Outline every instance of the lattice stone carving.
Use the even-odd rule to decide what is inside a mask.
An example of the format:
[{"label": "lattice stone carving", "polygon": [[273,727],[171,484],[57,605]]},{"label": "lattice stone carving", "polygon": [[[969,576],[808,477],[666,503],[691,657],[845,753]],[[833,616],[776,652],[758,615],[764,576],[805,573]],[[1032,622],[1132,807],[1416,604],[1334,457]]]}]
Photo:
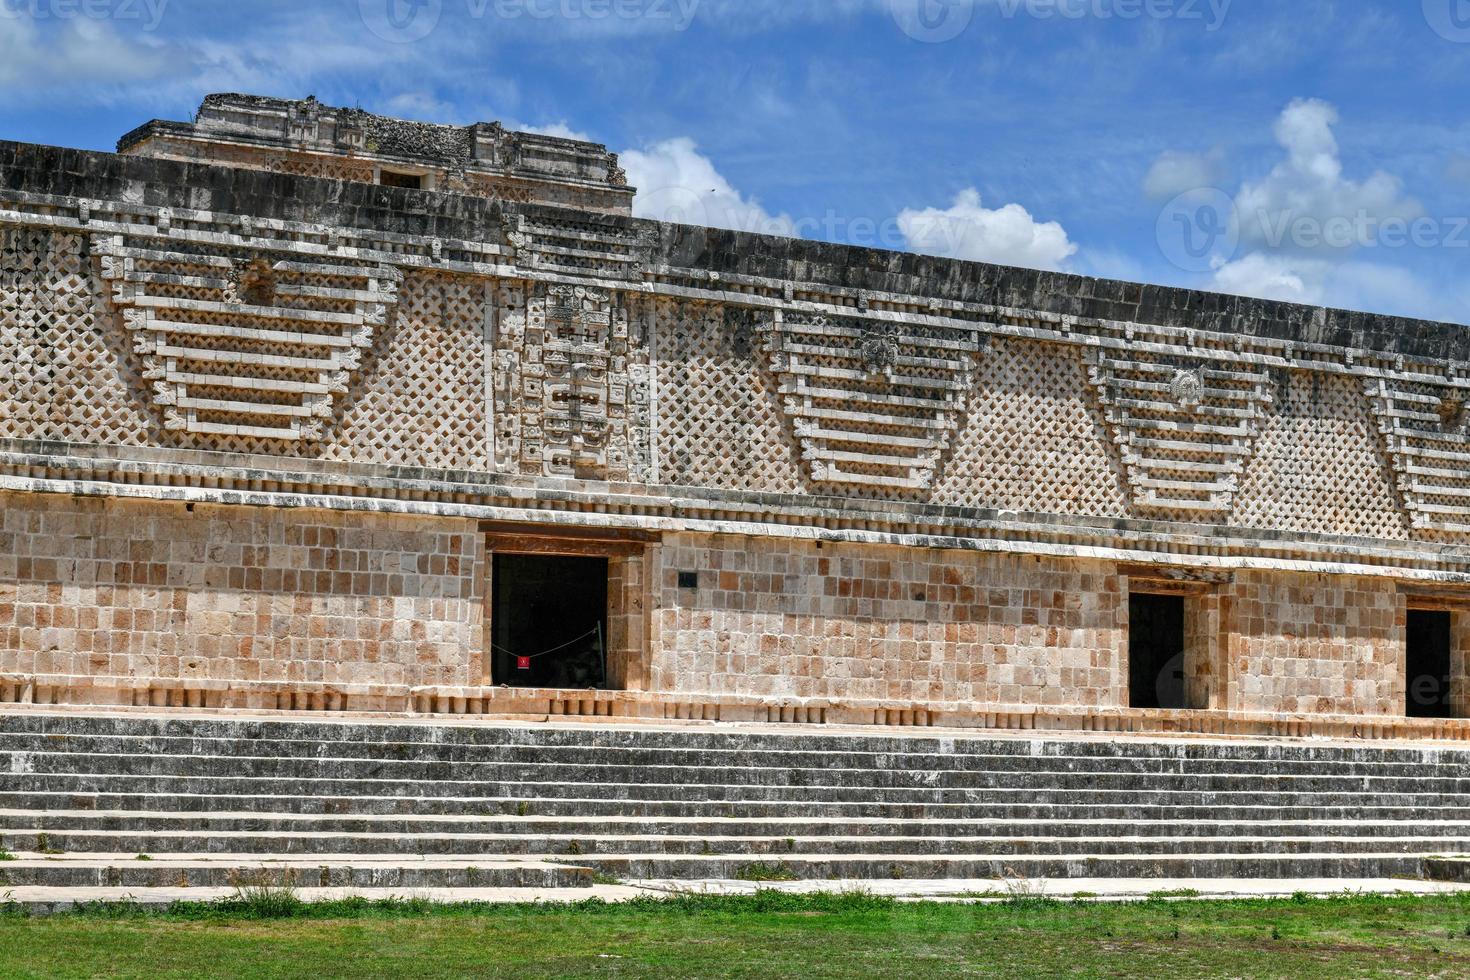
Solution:
[{"label": "lattice stone carving", "polygon": [[784,419],[784,409],[760,343],[758,315],[753,311],[704,303],[652,300],[642,304],[657,353],[657,482],[668,484],[783,493],[799,493],[803,489],[796,443]]},{"label": "lattice stone carving", "polygon": [[338,396],[345,395],[376,330],[386,324],[398,302],[399,273],[394,269],[339,260],[276,259],[263,255],[229,256],[120,236],[94,236],[93,251],[142,362],[144,380],[152,384],[152,402],[162,410],[166,429],[188,433],[292,441],[321,439],[325,423],[335,418]]},{"label": "lattice stone carving", "polygon": [[1232,526],[1305,533],[1348,535],[1401,541],[1410,538],[1410,524],[1396,494],[1395,481],[1360,378],[1309,371],[1282,371],[1278,376],[1275,405],[1264,423],[1253,455],[1244,472],[1231,521]]},{"label": "lattice stone carving", "polygon": [[934,503],[1032,513],[1124,518],[1130,515],[1129,493],[1109,432],[1097,407],[1080,352],[1072,346],[1019,338],[995,338],[977,374],[969,408],[933,494]]},{"label": "lattice stone carving", "polygon": [[587,286],[537,286],[529,302],[517,367],[522,380],[519,396],[522,416],[519,437],[521,471],[556,476],[626,480],[630,472],[630,445],[646,440],[646,434],[630,431],[629,388],[641,379],[646,387],[646,372],[632,370],[647,365],[646,344],[631,342],[628,315],[609,292]]},{"label": "lattice stone carving", "polygon": [[1401,495],[1414,528],[1462,533],[1470,532],[1470,442],[1465,407],[1470,391],[1470,381],[1444,376],[1435,377],[1394,372],[1365,380],[1365,388],[1391,461]]},{"label": "lattice stone carving", "polygon": [[930,489],[964,411],[980,340],[973,330],[777,311],[767,330],[767,351],[812,480],[816,482],[909,490]]},{"label": "lattice stone carving", "polygon": [[1224,516],[1230,512],[1244,467],[1251,455],[1274,390],[1269,371],[1252,365],[1212,362],[1203,354],[1158,355],[1108,349],[1090,350],[1089,374],[1120,452],[1136,506],[1147,509]]}]

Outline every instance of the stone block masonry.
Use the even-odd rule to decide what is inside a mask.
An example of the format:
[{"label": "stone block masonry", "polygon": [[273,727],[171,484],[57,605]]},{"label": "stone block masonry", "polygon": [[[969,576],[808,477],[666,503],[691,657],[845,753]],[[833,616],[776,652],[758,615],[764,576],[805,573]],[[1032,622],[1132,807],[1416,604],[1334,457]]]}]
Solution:
[{"label": "stone block masonry", "polygon": [[464,685],[476,676],[483,608],[484,544],[473,522],[304,511],[266,512],[252,509],[5,494],[0,519],[0,675],[59,675],[155,680],[319,685],[339,689],[377,685]]},{"label": "stone block masonry", "polygon": [[[633,219],[631,186],[605,146],[503,130],[410,123],[317,104],[221,94],[190,123],[155,122],[129,133],[119,155],[0,143],[0,702],[988,726],[1470,738],[1470,333],[1461,327]],[[596,690],[520,689],[487,652],[517,604],[602,644],[536,679]],[[491,581],[497,554],[579,560],[585,582],[542,608]],[[1407,721],[1407,691],[1414,682],[1449,686],[1433,709],[1456,717]],[[1439,640],[1410,641],[1409,613],[1450,613],[1448,667]]]},{"label": "stone block masonry", "polygon": [[[654,690],[823,699],[910,702],[960,701],[980,705],[1124,707],[1127,598],[1112,564],[902,548],[753,540],[730,536],[673,535],[663,544],[656,640],[650,652]],[[697,570],[698,589],[680,588],[679,571]]]}]

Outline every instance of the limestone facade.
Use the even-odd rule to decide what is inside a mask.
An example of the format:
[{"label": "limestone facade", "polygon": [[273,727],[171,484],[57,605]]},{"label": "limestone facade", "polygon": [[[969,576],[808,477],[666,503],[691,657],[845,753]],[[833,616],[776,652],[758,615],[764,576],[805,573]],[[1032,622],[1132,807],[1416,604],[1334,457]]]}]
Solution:
[{"label": "limestone facade", "polygon": [[[1207,729],[1221,718],[1398,720],[1406,712],[1409,610],[1450,610],[1452,713],[1470,716],[1470,622],[1470,336],[1464,328],[639,221],[626,214],[632,191],[604,147],[503,132],[404,124],[319,105],[212,96],[194,124],[154,123],[128,136],[121,156],[0,143],[0,698],[385,710],[641,712],[670,717],[777,717],[891,721],[1104,718]],[[606,692],[502,692],[492,669],[493,554],[523,551],[607,559]],[[1130,594],[1181,597],[1181,710],[1154,716],[1130,705]]]}]

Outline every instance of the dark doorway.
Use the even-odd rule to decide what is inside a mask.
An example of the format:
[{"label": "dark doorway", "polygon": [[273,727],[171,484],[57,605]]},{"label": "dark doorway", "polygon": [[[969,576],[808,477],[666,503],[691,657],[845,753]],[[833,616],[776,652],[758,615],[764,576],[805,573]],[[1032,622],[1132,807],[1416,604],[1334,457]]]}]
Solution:
[{"label": "dark doorway", "polygon": [[1447,612],[1409,610],[1407,618],[1406,654],[1408,716],[1420,718],[1452,718],[1450,698],[1451,652],[1451,614]]},{"label": "dark doorway", "polygon": [[423,179],[421,175],[401,173],[385,170],[381,172],[380,181],[383,186],[413,189],[423,189]]},{"label": "dark doorway", "polygon": [[605,559],[530,555],[498,554],[494,556],[492,627],[494,683],[511,686],[565,689],[605,688],[609,560]]},{"label": "dark doorway", "polygon": [[1185,601],[1182,596],[1132,594],[1130,598],[1129,643],[1130,706],[1136,708],[1180,710],[1188,707],[1184,679]]}]

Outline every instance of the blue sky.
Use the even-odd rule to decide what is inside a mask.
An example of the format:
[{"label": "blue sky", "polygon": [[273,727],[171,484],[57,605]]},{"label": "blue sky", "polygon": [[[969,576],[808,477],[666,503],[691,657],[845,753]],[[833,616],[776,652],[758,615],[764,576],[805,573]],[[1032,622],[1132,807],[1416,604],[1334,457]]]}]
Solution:
[{"label": "blue sky", "polygon": [[291,0],[0,0],[0,137],[107,150],[119,134],[152,117],[187,119],[206,92],[231,90],[300,98],[458,124],[482,119],[592,138],[624,154],[645,214],[842,241],[1465,322],[1470,316],[1470,138],[1464,95],[1470,76],[1470,0]]}]

